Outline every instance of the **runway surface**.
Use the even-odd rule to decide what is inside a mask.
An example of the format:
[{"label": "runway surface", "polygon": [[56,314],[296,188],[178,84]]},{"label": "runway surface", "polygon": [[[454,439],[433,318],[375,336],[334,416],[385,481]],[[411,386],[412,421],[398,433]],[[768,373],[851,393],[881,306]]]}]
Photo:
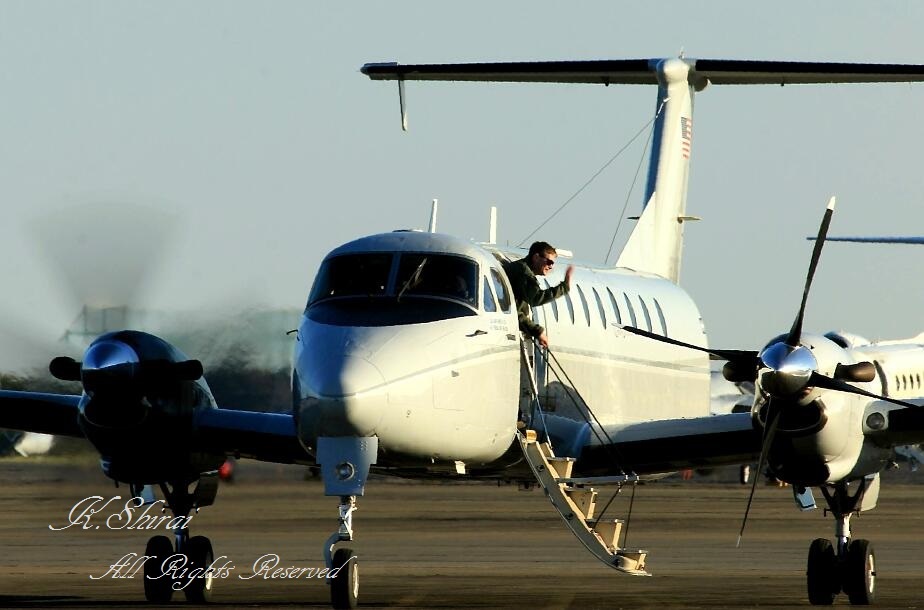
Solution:
[{"label": "runway surface", "polygon": [[[742,548],[734,549],[748,490],[736,484],[711,484],[670,479],[637,488],[627,545],[648,549],[651,577],[631,577],[613,571],[594,560],[569,533],[541,491],[521,492],[515,486],[423,484],[372,480],[353,518],[357,540],[352,545],[360,559],[362,606],[376,608],[470,608],[807,607],[804,577],[807,548],[813,537],[832,537],[833,524],[821,511],[797,512],[788,489],[759,486]],[[147,538],[157,532],[108,528],[105,517],[93,516],[89,530],[76,526],[57,532],[48,528],[66,526],[72,506],[89,495],[129,497],[127,488],[116,489],[91,463],[69,464],[58,458],[48,461],[0,460],[0,606],[29,608],[158,607],[144,603],[141,577],[90,579],[105,574],[110,565],[129,552],[143,553]],[[304,469],[242,462],[235,484],[221,486],[216,505],[202,510],[190,523],[191,534],[210,536],[216,556],[226,555],[235,569],[216,583],[212,607],[327,607],[329,594],[323,579],[239,578],[252,573],[254,560],[267,553],[280,556],[280,566],[323,567],[322,543],[336,527],[337,499],[323,496],[320,482],[304,480]],[[878,509],[853,520],[853,536],[872,540],[877,551],[879,607],[924,608],[920,577],[924,570],[924,486],[885,481]],[[623,492],[608,511],[611,516],[626,517],[630,494]],[[122,503],[114,503],[100,515],[118,514]],[[165,608],[184,602],[180,594]],[[845,597],[839,595],[836,605],[848,605]]]}]

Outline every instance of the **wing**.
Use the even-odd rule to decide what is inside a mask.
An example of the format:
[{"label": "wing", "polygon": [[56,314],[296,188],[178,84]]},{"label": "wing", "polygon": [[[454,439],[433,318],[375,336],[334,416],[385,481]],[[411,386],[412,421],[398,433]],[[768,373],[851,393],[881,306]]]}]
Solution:
[{"label": "wing", "polygon": [[82,438],[84,435],[78,423],[78,407],[81,399],[81,395],[68,395],[1,390],[0,395],[0,428],[6,428],[25,431]]},{"label": "wing", "polygon": [[610,475],[618,471],[646,474],[669,472],[688,468],[711,467],[756,462],[761,450],[761,433],[753,426],[751,413],[734,413],[723,415],[645,422],[627,425],[598,427],[552,415],[544,415],[544,421],[554,447],[564,455],[579,456],[575,469],[583,476]]},{"label": "wing", "polygon": [[[883,401],[872,401],[865,411],[864,420],[864,433],[877,445],[893,447],[903,445],[915,444],[924,442],[924,397],[905,401],[911,404],[919,404],[918,408],[896,406]],[[874,417],[875,413],[881,414],[881,418]]]},{"label": "wing", "polygon": [[197,410],[193,424],[198,445],[204,450],[222,453],[228,455],[278,463],[314,464],[314,461],[299,443],[294,418],[291,414],[242,411],[216,408]]},{"label": "wing", "polygon": [[[313,460],[299,444],[293,416],[288,414],[239,411],[215,408],[196,409],[192,424],[195,437],[195,448],[205,452],[250,458],[268,462],[312,464]],[[0,428],[81,438],[85,436],[79,424],[79,406],[82,396],[0,390]]]}]

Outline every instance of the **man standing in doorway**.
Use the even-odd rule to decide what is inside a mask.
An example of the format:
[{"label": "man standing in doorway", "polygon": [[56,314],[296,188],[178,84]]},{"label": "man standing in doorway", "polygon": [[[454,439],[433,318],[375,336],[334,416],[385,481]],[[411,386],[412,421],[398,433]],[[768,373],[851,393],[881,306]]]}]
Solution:
[{"label": "man standing in doorway", "polygon": [[573,268],[570,264],[566,270],[564,280],[557,286],[541,290],[536,276],[545,276],[553,269],[557,256],[555,248],[543,241],[532,243],[527,257],[504,264],[504,269],[511,283],[514,297],[516,301],[520,329],[537,340],[542,347],[548,348],[548,338],[543,327],[532,320],[531,307],[538,307],[567,293],[570,289]]}]

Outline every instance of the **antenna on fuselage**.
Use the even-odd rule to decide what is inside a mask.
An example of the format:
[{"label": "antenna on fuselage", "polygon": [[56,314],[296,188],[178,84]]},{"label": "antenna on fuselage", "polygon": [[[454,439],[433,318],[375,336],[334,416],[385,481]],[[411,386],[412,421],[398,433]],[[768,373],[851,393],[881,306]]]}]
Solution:
[{"label": "antenna on fuselage", "polygon": [[497,207],[492,205],[490,209],[489,229],[488,244],[497,244]]},{"label": "antenna on fuselage", "polygon": [[428,231],[431,233],[436,233],[436,222],[438,207],[438,199],[434,198],[432,201],[430,218]]}]

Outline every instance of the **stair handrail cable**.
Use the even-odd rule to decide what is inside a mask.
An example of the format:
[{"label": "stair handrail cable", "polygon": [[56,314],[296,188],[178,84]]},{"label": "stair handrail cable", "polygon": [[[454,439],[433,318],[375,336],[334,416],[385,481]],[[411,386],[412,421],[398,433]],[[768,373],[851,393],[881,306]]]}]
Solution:
[{"label": "stair handrail cable", "polygon": [[[611,459],[617,466],[622,475],[628,476],[621,465],[622,461],[619,450],[589,405],[583,398],[572,380],[550,348],[544,350],[553,360],[555,365],[549,367],[559,382],[563,381],[555,369],[556,365],[568,383],[562,383],[562,386],[578,412],[589,426],[599,442]],[[633,472],[635,479],[632,483],[632,491],[629,508],[626,518],[626,531],[624,537],[624,545],[626,540],[630,524],[638,479],[638,474]],[[617,490],[610,498],[594,521],[593,528],[597,526],[622,488],[621,484]],[[582,403],[585,407],[587,412],[597,425],[607,442],[603,440],[581,407]],[[579,404],[572,394],[568,385],[580,399]],[[616,454],[615,459],[612,453]]]}]

